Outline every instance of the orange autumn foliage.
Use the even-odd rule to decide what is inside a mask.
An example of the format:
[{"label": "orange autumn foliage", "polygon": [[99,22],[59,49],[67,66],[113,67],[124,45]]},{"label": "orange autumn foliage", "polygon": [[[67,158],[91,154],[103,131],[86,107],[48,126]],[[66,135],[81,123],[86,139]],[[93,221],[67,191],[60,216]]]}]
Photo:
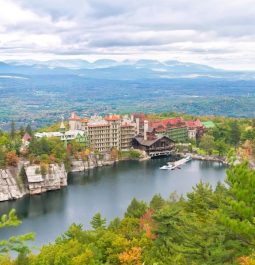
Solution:
[{"label": "orange autumn foliage", "polygon": [[121,264],[126,265],[142,265],[141,258],[141,248],[139,247],[132,247],[131,249],[120,254],[118,256],[119,259]]},{"label": "orange autumn foliage", "polygon": [[117,149],[116,148],[112,148],[111,153],[111,160],[115,161],[116,160],[118,159],[119,154]]},{"label": "orange autumn foliage", "polygon": [[50,154],[49,159],[50,163],[55,163],[56,162],[56,158],[54,154]]},{"label": "orange autumn foliage", "polygon": [[150,208],[140,219],[140,228],[146,232],[146,237],[150,239],[155,239],[156,237],[156,235],[152,233],[152,231],[155,227],[155,224],[152,218],[153,212],[152,208],[151,210]]},{"label": "orange autumn foliage", "polygon": [[79,152],[79,158],[83,160],[86,160],[88,158],[89,152],[86,150],[81,150],[83,151]]},{"label": "orange autumn foliage", "polygon": [[12,166],[16,167],[18,165],[19,161],[19,159],[17,155],[16,156],[16,151],[11,151],[7,153],[6,156],[6,163],[8,166]]},{"label": "orange autumn foliage", "polygon": [[246,256],[242,256],[244,257],[240,257],[238,260],[239,264],[242,265],[255,265],[255,259],[251,258],[253,257]]}]

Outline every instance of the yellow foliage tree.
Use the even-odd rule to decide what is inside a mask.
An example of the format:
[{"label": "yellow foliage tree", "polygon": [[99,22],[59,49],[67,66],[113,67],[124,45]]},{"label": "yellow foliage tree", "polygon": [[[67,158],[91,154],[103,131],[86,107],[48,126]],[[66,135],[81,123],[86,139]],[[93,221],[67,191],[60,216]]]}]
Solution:
[{"label": "yellow foliage tree", "polygon": [[139,247],[132,247],[131,249],[120,254],[119,255],[119,259],[121,264],[126,265],[142,265],[141,258],[141,248]]},{"label": "yellow foliage tree", "polygon": [[254,256],[243,256],[239,258],[238,261],[240,265],[255,265],[255,261]]}]

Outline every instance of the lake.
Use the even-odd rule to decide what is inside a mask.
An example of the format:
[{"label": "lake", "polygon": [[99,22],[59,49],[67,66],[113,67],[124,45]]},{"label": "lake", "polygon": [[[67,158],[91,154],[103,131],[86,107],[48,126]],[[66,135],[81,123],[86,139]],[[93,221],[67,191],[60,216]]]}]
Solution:
[{"label": "lake", "polygon": [[94,214],[99,212],[109,221],[118,216],[122,217],[126,209],[133,197],[149,202],[155,193],[160,193],[164,198],[168,198],[171,193],[175,191],[179,194],[185,194],[190,191],[199,181],[208,182],[214,187],[220,182],[224,182],[226,171],[226,167],[217,162],[195,161],[191,161],[184,165],[179,169],[171,171],[158,169],[168,161],[168,158],[161,158],[141,162],[135,161],[124,161],[112,166],[97,168],[85,172],[69,174],[68,183],[70,184],[65,189],[45,193],[41,195],[31,196],[27,196],[15,201],[0,202],[0,214],[7,213],[11,208],[16,208],[18,216],[22,219],[23,224],[16,228],[10,228],[0,231],[0,238],[4,238],[14,235],[26,233],[32,231],[36,233],[36,239],[33,245],[38,246],[52,241],[63,232],[65,232],[72,223],[80,223],[84,225],[84,228],[90,228],[90,221]]}]

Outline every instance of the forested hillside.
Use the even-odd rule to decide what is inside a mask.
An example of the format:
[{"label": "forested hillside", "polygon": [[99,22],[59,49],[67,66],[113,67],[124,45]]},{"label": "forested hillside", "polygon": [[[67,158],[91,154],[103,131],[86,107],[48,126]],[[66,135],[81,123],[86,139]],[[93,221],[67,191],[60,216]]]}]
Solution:
[{"label": "forested hillside", "polygon": [[0,90],[1,94],[0,103],[0,129],[7,129],[11,119],[15,120],[19,125],[23,125],[29,122],[33,121],[33,127],[39,127],[50,124],[55,121],[59,121],[62,115],[68,117],[71,111],[75,111],[83,116],[97,114],[139,112],[151,113],[172,111],[200,115],[208,114],[241,117],[253,117],[255,101],[254,80],[231,80],[216,78],[209,78],[205,77],[197,78],[187,78],[129,79],[125,80],[107,79],[95,79],[78,75],[40,75],[4,76],[0,76]]}]

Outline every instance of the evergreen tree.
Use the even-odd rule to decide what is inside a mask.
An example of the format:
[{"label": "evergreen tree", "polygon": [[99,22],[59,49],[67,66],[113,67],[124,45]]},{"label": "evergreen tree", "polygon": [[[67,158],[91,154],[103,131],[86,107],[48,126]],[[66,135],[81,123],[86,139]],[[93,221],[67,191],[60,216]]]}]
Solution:
[{"label": "evergreen tree", "polygon": [[211,154],[215,147],[215,143],[214,138],[212,135],[209,135],[205,134],[201,139],[199,146],[199,147],[203,149],[209,154]]},{"label": "evergreen tree", "polygon": [[106,220],[104,217],[103,219],[100,213],[96,213],[93,217],[90,223],[91,224],[93,229],[105,228],[106,226]]},{"label": "evergreen tree", "polygon": [[141,201],[140,202],[134,198],[133,199],[127,209],[126,214],[125,212],[125,217],[130,217],[139,218],[143,215],[144,215],[148,207],[147,206],[145,202]]},{"label": "evergreen tree", "polygon": [[121,222],[120,218],[117,217],[111,221],[109,225],[109,229],[112,230],[117,230],[120,226]]},{"label": "evergreen tree", "polygon": [[10,137],[13,141],[15,138],[16,131],[15,126],[15,122],[12,120],[11,124]]},{"label": "evergreen tree", "polygon": [[3,148],[0,147],[0,168],[4,168],[5,166],[6,153],[3,149]]},{"label": "evergreen tree", "polygon": [[22,137],[23,137],[25,133],[25,130],[23,126],[20,126],[19,133],[21,138]]},{"label": "evergreen tree", "polygon": [[28,124],[25,130],[26,134],[27,133],[32,137],[33,136],[33,132],[30,124]]},{"label": "evergreen tree", "polygon": [[165,202],[161,195],[159,194],[155,194],[150,202],[150,208],[154,209],[152,210],[157,210],[161,208],[162,208],[165,203]]},{"label": "evergreen tree", "polygon": [[240,141],[241,133],[240,128],[237,122],[238,121],[235,121],[230,123],[230,143],[236,146],[237,146]]},{"label": "evergreen tree", "polygon": [[255,171],[249,168],[247,163],[243,163],[236,166],[232,166],[227,172],[227,183],[229,186],[229,195],[226,200],[220,214],[221,220],[226,227],[226,229],[230,231],[236,242],[236,254],[247,254],[250,248],[255,246],[255,203]]},{"label": "evergreen tree", "polygon": [[219,200],[218,200],[210,186],[200,183],[193,189],[195,190],[187,195],[188,199],[186,202],[181,201],[176,203],[172,203],[162,209],[154,214],[154,218],[156,222],[156,228],[155,232],[157,236],[155,244],[158,247],[153,250],[156,261],[159,260],[163,262],[163,264],[175,264],[173,260],[174,257],[179,257],[182,261],[178,264],[197,264],[216,265],[227,264],[227,262],[232,265],[233,259],[233,251],[230,247],[232,241],[229,241],[226,235],[224,226],[219,222],[218,215]]}]

